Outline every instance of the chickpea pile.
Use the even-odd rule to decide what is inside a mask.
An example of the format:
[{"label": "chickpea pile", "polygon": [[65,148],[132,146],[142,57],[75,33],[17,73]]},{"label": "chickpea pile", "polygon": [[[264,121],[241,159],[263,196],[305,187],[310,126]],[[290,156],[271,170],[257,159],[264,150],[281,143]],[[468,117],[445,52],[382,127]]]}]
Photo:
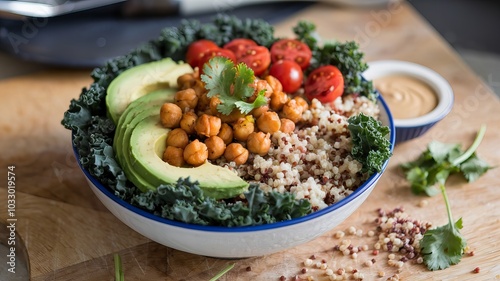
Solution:
[{"label": "chickpea pile", "polygon": [[296,123],[301,120],[303,112],[309,108],[306,100],[300,97],[290,98],[283,90],[281,83],[272,76],[267,76],[263,79],[255,79],[253,84],[254,94],[248,101],[252,102],[261,90],[265,90],[265,95],[268,100],[268,104],[254,109],[247,115],[242,114],[237,108],[227,116],[218,112],[217,107],[221,102],[218,97],[209,98],[203,82],[199,78],[198,72],[181,75],[177,80],[179,90],[175,95],[174,102],[163,104],[160,111],[160,119],[163,126],[172,130],[168,134],[166,140],[166,148],[163,155],[163,160],[171,165],[179,167],[186,166],[200,166],[208,160],[215,160],[223,156],[228,162],[234,162],[237,166],[246,163],[251,153],[263,156],[267,154],[271,146],[271,134],[279,131],[290,133],[294,131]]}]

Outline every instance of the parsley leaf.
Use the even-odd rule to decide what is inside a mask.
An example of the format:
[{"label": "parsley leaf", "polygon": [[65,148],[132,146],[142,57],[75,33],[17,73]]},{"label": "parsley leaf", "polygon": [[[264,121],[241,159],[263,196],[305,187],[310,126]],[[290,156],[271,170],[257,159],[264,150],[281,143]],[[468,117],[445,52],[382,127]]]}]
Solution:
[{"label": "parsley leaf", "polygon": [[433,141],[429,143],[427,149],[419,158],[414,161],[403,164],[400,166],[405,171],[407,180],[411,183],[412,192],[417,195],[424,194],[432,197],[440,192],[436,189],[436,185],[439,181],[439,176],[443,176],[443,171],[447,171],[445,181],[449,174],[460,173],[470,182],[474,181],[491,168],[488,164],[476,156],[475,151],[479,145],[485,133],[486,127],[482,126],[475,140],[469,149],[465,152],[462,151],[459,144],[450,144]]},{"label": "parsley leaf", "polygon": [[253,70],[243,63],[236,65],[229,59],[222,57],[213,57],[203,68],[204,74],[201,75],[201,80],[205,83],[208,90],[207,97],[219,97],[221,103],[217,106],[217,110],[224,115],[229,115],[236,107],[242,114],[248,114],[250,111],[267,103],[267,99],[264,95],[264,90],[260,91],[253,102],[248,102],[248,98],[252,96],[255,90],[251,85],[255,78]]},{"label": "parsley leaf", "polygon": [[370,116],[361,113],[358,115],[351,116],[348,120],[348,128],[350,132],[353,144],[351,152],[354,159],[358,160],[362,165],[362,172],[366,172],[370,174],[381,171],[384,163],[391,155],[390,147],[391,147],[390,141],[385,137],[390,131],[387,126],[382,126],[379,121]]}]

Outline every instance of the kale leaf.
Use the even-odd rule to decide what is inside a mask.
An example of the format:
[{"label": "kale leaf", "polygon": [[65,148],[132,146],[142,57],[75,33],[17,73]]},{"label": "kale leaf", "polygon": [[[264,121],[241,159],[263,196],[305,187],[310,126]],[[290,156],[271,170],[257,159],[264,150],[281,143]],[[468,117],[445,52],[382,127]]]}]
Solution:
[{"label": "kale leaf", "polygon": [[391,155],[391,143],[386,137],[390,131],[387,126],[382,126],[378,120],[370,116],[361,113],[358,115],[351,116],[348,120],[348,128],[350,132],[353,144],[351,152],[354,158],[362,164],[362,172],[370,174],[381,171],[384,163]]}]

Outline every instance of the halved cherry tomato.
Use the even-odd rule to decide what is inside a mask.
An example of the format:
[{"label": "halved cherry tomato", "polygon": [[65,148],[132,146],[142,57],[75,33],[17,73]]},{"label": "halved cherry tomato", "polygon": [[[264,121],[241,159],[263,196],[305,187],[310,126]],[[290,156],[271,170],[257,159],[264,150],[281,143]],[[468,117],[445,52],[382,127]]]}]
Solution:
[{"label": "halved cherry tomato", "polygon": [[303,72],[300,66],[294,61],[282,60],[272,64],[268,73],[278,79],[282,83],[283,91],[287,93],[293,93],[299,89],[302,84],[303,80]]},{"label": "halved cherry tomato", "polygon": [[262,46],[248,46],[245,51],[240,54],[240,57],[236,56],[237,58],[237,63],[242,62],[244,63],[253,70],[255,75],[258,76],[265,72],[269,66],[271,61],[270,52],[266,47]]},{"label": "halved cherry tomato", "polygon": [[216,49],[209,50],[204,52],[201,57],[198,66],[201,74],[203,71],[203,65],[207,62],[212,58],[216,56],[226,57],[235,63],[236,63],[236,58],[233,52],[229,50],[220,48]]},{"label": "halved cherry tomato", "polygon": [[242,38],[237,38],[225,44],[223,47],[225,49],[231,50],[235,55],[237,59],[241,57],[242,54],[246,51],[248,47],[253,46],[257,46],[258,44],[254,41],[250,39]]},{"label": "halved cherry tomato", "polygon": [[292,39],[281,39],[276,42],[272,45],[270,50],[271,52],[272,63],[276,62],[280,60],[291,60],[296,62],[300,65],[303,70],[309,66],[312,55],[310,48],[304,43],[298,40]]},{"label": "halved cherry tomato", "polygon": [[315,98],[319,100],[320,102],[325,103],[331,102],[342,95],[344,90],[344,79],[341,72],[337,67],[330,65],[326,65],[318,68],[309,74],[304,86],[305,92],[306,97],[311,100]]},{"label": "halved cherry tomato", "polygon": [[216,49],[220,48],[216,45],[216,43],[210,40],[202,39],[201,39],[190,44],[187,50],[186,57],[186,62],[193,67],[199,66],[199,62],[204,52],[208,51],[209,50]]}]

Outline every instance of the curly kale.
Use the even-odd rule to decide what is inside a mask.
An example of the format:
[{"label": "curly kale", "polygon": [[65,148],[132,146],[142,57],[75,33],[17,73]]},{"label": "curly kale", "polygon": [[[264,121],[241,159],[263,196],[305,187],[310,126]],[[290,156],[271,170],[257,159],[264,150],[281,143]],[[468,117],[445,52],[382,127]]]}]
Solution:
[{"label": "curly kale", "polygon": [[348,119],[348,128],[350,132],[353,144],[351,152],[354,158],[362,164],[362,172],[370,174],[381,171],[384,163],[391,155],[391,143],[386,137],[390,131],[387,126],[382,126],[378,120],[370,116],[361,113],[358,115],[354,115]]},{"label": "curly kale", "polygon": [[311,206],[309,201],[305,200],[295,200],[294,195],[290,193],[283,193],[275,192],[265,193],[255,184],[250,185],[248,191],[244,193],[246,201],[238,201],[234,202],[218,201],[209,197],[205,197],[197,182],[193,182],[188,179],[179,179],[175,184],[167,184],[159,186],[157,190],[144,193],[135,194],[132,199],[132,204],[149,211],[159,216],[169,219],[203,225],[216,225],[232,227],[237,226],[245,226],[267,224],[303,216],[311,212]]},{"label": "curly kale", "polygon": [[326,43],[321,47],[317,45],[319,38],[315,32],[316,28],[314,24],[306,22],[299,22],[297,26],[293,29],[298,39],[307,44],[311,49],[313,55],[311,60],[311,64],[307,70],[309,72],[323,65],[334,65],[343,73],[345,89],[344,87],[344,94],[359,94],[375,101],[377,97],[377,93],[374,88],[372,82],[363,79],[362,74],[369,66],[363,61],[364,55],[359,49],[359,45],[355,41],[350,41],[343,43],[340,42]]}]

